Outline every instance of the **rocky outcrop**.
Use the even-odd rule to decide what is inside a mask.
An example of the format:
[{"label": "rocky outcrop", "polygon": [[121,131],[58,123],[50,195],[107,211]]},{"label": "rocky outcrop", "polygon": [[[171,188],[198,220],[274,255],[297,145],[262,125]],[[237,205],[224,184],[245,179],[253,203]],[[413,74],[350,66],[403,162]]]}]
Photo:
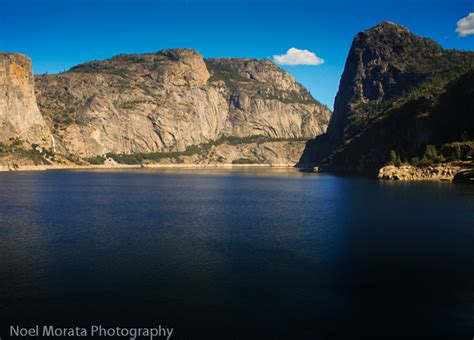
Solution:
[{"label": "rocky outcrop", "polygon": [[371,118],[370,111],[366,109],[358,110],[358,106],[370,102],[379,102],[400,96],[408,89],[426,80],[428,74],[436,69],[436,65],[420,66],[425,63],[427,57],[434,59],[443,56],[445,52],[442,47],[432,40],[419,37],[413,34],[405,27],[389,22],[384,22],[369,30],[360,33],[355,37],[348,55],[339,90],[335,100],[335,109],[337,113],[331,123],[331,131],[336,139],[347,139],[357,133],[358,124]]},{"label": "rocky outcrop", "polygon": [[20,54],[0,53],[0,143],[3,145],[9,145],[13,143],[20,144],[24,144],[29,147],[32,143],[47,147],[51,145],[51,136],[46,124],[38,108],[34,92],[34,80],[32,72],[31,62],[29,58]]},{"label": "rocky outcrop", "polygon": [[392,165],[386,166],[380,169],[377,177],[380,179],[389,180],[400,180],[404,181],[411,180],[419,180],[450,181],[463,169],[459,166],[446,164],[440,164],[435,166],[423,167],[418,167],[407,165],[403,165],[398,167]]},{"label": "rocky outcrop", "polygon": [[310,168],[317,166],[323,171],[331,171],[376,175],[379,169],[388,163],[391,150],[409,162],[413,159],[421,159],[427,145],[441,146],[442,144],[474,139],[474,118],[472,114],[474,105],[474,53],[444,49],[434,41],[414,35],[405,27],[389,22],[385,22],[373,28],[358,34],[353,41],[346,63],[335,102],[335,109],[326,133],[308,142],[298,166]]},{"label": "rocky outcrop", "polygon": [[57,152],[82,157],[91,157],[110,153],[125,154],[184,151],[188,147],[216,140],[223,136],[247,137],[257,135],[281,139],[308,138],[325,131],[331,112],[313,99],[309,93],[288,74],[268,60],[234,59],[216,59],[204,60],[198,52],[188,49],[174,49],[149,54],[133,55],[122,55],[106,60],[79,65],[62,74],[38,76],[36,80],[36,93],[41,111],[51,125]]}]

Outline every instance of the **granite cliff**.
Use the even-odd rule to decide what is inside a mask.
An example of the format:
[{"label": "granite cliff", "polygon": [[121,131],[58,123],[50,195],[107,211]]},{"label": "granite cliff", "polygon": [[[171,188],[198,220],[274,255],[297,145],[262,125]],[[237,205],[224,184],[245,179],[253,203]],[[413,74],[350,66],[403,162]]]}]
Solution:
[{"label": "granite cliff", "polygon": [[[285,152],[276,158],[285,163],[295,163],[304,147],[304,140],[325,131],[331,114],[330,110],[316,101],[293,77],[268,60],[240,59],[203,59],[199,53],[190,49],[172,49],[148,54],[120,55],[107,60],[90,62],[76,66],[61,74],[37,76],[35,86],[39,107],[50,127],[54,138],[54,152],[69,157],[79,160],[112,158],[119,162],[148,161],[176,161],[209,162],[220,142],[234,148],[234,152],[226,152],[218,158],[225,163],[246,159],[250,162],[271,163],[275,157],[251,157],[239,151],[246,142],[298,143],[299,147],[291,147],[291,156]],[[124,155],[136,155],[137,157],[121,157]],[[234,143],[227,143],[230,137]],[[256,154],[274,154],[272,152]]]},{"label": "granite cliff", "polygon": [[308,168],[317,166],[320,170],[375,175],[386,164],[393,163],[417,166],[426,166],[442,162],[460,162],[459,166],[470,166],[473,155],[470,140],[474,139],[474,53],[444,49],[432,40],[417,36],[404,27],[390,22],[385,22],[356,36],[350,49],[335,102],[334,112],[326,133],[308,142],[298,166]]},{"label": "granite cliff", "polygon": [[19,54],[0,53],[0,143],[3,145],[8,145],[12,143],[30,145],[32,142],[42,146],[49,146],[51,143],[51,136],[48,128],[38,108],[35,97],[34,90],[34,81],[31,68],[31,62],[29,58],[23,55]]},{"label": "granite cliff", "polygon": [[0,53],[0,170],[7,169],[17,169],[21,167],[47,163],[52,156],[52,150],[53,138],[48,125],[41,114],[37,104],[34,92],[34,81],[31,62],[29,58],[20,54]]}]

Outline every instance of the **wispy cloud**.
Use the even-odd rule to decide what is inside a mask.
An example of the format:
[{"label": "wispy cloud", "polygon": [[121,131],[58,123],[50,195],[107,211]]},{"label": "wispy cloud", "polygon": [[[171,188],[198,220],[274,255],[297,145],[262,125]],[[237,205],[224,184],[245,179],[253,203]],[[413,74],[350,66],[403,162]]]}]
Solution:
[{"label": "wispy cloud", "polygon": [[457,27],[456,31],[460,37],[465,37],[469,35],[474,35],[474,13],[470,13],[467,17],[463,18],[457,22]]},{"label": "wispy cloud", "polygon": [[319,65],[324,63],[324,60],[316,55],[315,53],[308,50],[301,50],[293,47],[288,50],[286,54],[278,55],[273,56],[275,62],[282,65]]}]

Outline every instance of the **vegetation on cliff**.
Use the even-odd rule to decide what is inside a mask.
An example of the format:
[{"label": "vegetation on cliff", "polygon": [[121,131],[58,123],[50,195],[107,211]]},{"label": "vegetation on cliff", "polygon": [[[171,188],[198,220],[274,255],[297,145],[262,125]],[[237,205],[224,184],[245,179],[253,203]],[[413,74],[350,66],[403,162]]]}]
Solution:
[{"label": "vegetation on cliff", "polygon": [[55,153],[50,149],[42,148],[38,144],[32,143],[28,148],[23,140],[16,138],[18,139],[13,139],[8,143],[0,143],[0,163],[9,162],[17,162],[30,164],[37,165],[47,165],[52,163],[56,161]]}]

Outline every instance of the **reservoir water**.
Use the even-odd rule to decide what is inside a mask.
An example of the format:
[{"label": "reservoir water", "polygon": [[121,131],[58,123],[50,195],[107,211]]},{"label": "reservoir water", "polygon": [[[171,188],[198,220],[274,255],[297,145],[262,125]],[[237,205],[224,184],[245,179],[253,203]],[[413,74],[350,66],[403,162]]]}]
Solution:
[{"label": "reservoir water", "polygon": [[431,182],[385,182],[367,179],[300,173],[294,170],[250,170],[63,171],[0,173],[0,337],[9,339],[9,326],[54,325],[60,327],[90,326],[151,327],[160,325],[174,328],[172,339],[321,339],[339,337],[439,336],[472,338],[474,334],[474,190],[473,186]]}]

